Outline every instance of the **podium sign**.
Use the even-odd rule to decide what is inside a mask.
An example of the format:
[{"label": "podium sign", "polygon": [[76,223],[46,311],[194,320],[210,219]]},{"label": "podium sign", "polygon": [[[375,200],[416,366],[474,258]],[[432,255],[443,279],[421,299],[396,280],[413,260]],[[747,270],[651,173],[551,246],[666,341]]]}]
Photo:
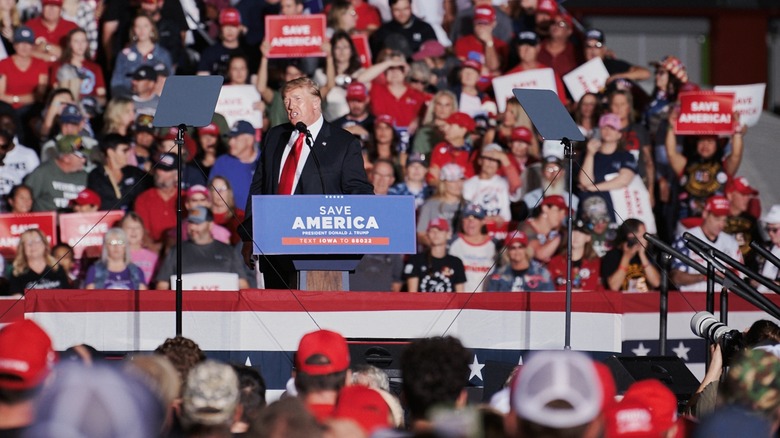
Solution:
[{"label": "podium sign", "polygon": [[254,249],[255,254],[275,255],[296,255],[313,254],[326,256],[332,254],[416,254],[416,242],[414,198],[410,196],[332,195],[296,195],[290,196],[262,195],[252,197],[253,234],[256,245]]}]

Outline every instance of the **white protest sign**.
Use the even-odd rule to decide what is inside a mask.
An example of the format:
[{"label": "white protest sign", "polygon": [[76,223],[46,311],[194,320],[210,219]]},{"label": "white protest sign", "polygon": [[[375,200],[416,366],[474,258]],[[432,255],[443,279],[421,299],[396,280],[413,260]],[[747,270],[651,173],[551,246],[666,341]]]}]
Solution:
[{"label": "white protest sign", "polygon": [[262,111],[255,109],[255,105],[261,101],[261,97],[254,85],[224,85],[221,90],[216,107],[215,112],[223,115],[227,122],[228,126],[232,126],[236,121],[243,120],[250,122],[254,127],[258,129],[262,128]]},{"label": "white protest sign", "polygon": [[[235,273],[211,272],[203,272],[201,273],[196,273],[182,274],[182,290],[239,290],[239,276]],[[170,275],[170,285],[176,285],[176,275]]]},{"label": "white protest sign", "polygon": [[585,63],[563,76],[563,81],[573,98],[575,102],[578,102],[582,96],[588,92],[596,93],[605,86],[609,74],[601,58],[596,57]]},{"label": "white protest sign", "polygon": [[728,86],[715,86],[713,91],[720,92],[733,92],[735,96],[734,99],[734,111],[740,114],[740,124],[750,127],[755,126],[758,122],[763,109],[764,97],[766,86],[765,82],[757,84]]},{"label": "white protest sign", "polygon": [[[645,225],[647,232],[651,234],[656,234],[656,224],[651,205],[648,191],[639,175],[635,175],[630,184],[626,188],[611,190],[610,193],[616,218],[616,222],[619,226],[626,219],[632,218],[641,220]],[[610,180],[609,175],[604,179]],[[613,178],[617,174],[612,174]]]},{"label": "white protest sign", "polygon": [[514,97],[512,91],[514,88],[551,90],[557,93],[558,92],[555,80],[555,72],[550,68],[543,68],[539,69],[533,69],[497,77],[492,79],[492,83],[499,112],[504,112],[506,108],[506,101]]}]

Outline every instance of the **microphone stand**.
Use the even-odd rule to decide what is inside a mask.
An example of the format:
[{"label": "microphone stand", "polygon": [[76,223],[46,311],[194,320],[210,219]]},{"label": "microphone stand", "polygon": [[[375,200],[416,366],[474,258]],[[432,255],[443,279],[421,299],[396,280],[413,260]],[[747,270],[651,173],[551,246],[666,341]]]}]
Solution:
[{"label": "microphone stand", "polygon": [[[724,277],[715,276],[714,281],[720,284],[724,284],[726,276],[734,283],[731,288],[734,292],[746,301],[776,318],[780,319],[780,311],[777,306],[761,294],[756,291],[735,274],[726,268],[724,271]],[[657,237],[646,232],[645,238],[660,250],[669,254],[673,257],[678,259],[701,274],[706,274],[706,268],[686,255],[681,253],[662,241]],[[706,259],[708,255],[703,253],[702,257]],[[752,292],[746,292],[745,287]]]},{"label": "microphone stand", "polygon": [[[777,267],[780,267],[780,258],[776,257],[773,253],[755,242],[751,242],[750,247],[772,264]],[[776,293],[780,294],[780,287],[775,283],[762,275],[758,274],[758,278],[750,277],[757,281],[769,289]]]},{"label": "microphone stand", "polygon": [[[747,268],[726,254],[716,248],[710,247],[714,258],[715,257],[725,263],[731,268],[739,272],[753,280],[765,286],[774,292],[780,294],[780,286],[779,286],[770,280],[758,274]],[[760,251],[766,252],[773,257],[774,256],[763,248],[758,247],[761,249],[758,251],[762,256],[765,254]],[[692,235],[689,238],[697,240],[699,244],[704,244],[706,243]],[[684,238],[688,239],[684,234]],[[751,242],[751,248],[753,245]]]},{"label": "microphone stand", "polygon": [[177,210],[176,221],[176,292],[175,296],[176,332],[176,336],[181,336],[183,331],[182,323],[183,305],[182,278],[182,218],[183,216],[181,186],[183,175],[182,168],[183,164],[182,155],[182,147],[184,144],[184,135],[186,128],[186,124],[180,124],[177,128],[178,129],[175,142],[177,146],[177,152],[178,156],[177,165],[177,176],[178,174],[176,197]]},{"label": "microphone stand", "polygon": [[565,341],[564,350],[571,350],[571,325],[572,303],[572,247],[573,221],[572,205],[573,179],[573,158],[574,154],[571,142],[568,138],[563,137],[560,142],[564,147],[564,155],[567,159],[568,163],[568,202],[567,217],[568,221],[567,232],[567,260],[566,283],[565,324]]},{"label": "microphone stand", "polygon": [[309,146],[310,153],[313,157],[315,165],[321,185],[322,194],[325,195],[326,194],[325,190],[324,181],[319,161],[315,151],[313,145],[312,135],[305,123],[301,122],[297,122],[294,128],[300,132],[305,133],[306,141],[308,148]]},{"label": "microphone stand", "polygon": [[706,261],[719,269],[725,278],[720,278],[715,276],[714,280],[724,285],[724,287],[728,286],[738,295],[755,306],[763,310],[775,318],[780,319],[780,309],[772,302],[762,294],[757,291],[718,260],[711,255],[711,251],[716,251],[710,245],[698,238],[686,232],[682,237],[687,241],[686,246],[701,256]]},{"label": "microphone stand", "polygon": [[659,307],[659,330],[660,356],[666,356],[666,350],[668,319],[668,303],[669,281],[669,268],[670,270],[672,256],[667,253],[663,252],[659,254],[660,264],[662,268],[661,273],[661,281],[659,289],[660,298]]}]

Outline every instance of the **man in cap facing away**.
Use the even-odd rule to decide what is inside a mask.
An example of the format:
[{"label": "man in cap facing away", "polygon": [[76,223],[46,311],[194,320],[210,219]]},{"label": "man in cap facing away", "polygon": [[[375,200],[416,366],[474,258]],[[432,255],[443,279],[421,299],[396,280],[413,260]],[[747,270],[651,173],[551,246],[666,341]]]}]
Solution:
[{"label": "man in cap facing away", "polygon": [[347,385],[351,379],[349,350],[345,338],[338,333],[327,330],[318,330],[304,335],[299,344],[295,359],[295,387],[310,412],[321,422],[330,417],[333,413],[340,390]]},{"label": "man in cap facing away", "polygon": [[507,436],[515,437],[559,436],[588,438],[601,436],[603,391],[600,385],[598,373],[591,359],[581,352],[569,351],[547,351],[537,353],[523,366],[511,392],[511,411],[508,417]]},{"label": "man in cap facing away", "polygon": [[231,366],[212,360],[207,360],[198,364],[190,370],[184,389],[181,413],[182,424],[188,437],[207,437],[214,438],[231,437],[230,427],[236,419],[240,418],[239,401],[238,377]]},{"label": "man in cap facing away", "polygon": [[57,357],[49,337],[41,327],[31,320],[24,320],[6,325],[0,332],[0,436],[17,436],[31,424],[34,412],[33,399],[56,362]]}]

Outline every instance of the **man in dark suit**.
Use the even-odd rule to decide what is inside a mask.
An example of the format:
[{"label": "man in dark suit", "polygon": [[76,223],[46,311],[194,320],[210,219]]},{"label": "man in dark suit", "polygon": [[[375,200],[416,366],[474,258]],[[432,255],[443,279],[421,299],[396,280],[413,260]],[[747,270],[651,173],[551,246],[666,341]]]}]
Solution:
[{"label": "man in dark suit", "polygon": [[[322,99],[317,85],[310,78],[304,77],[286,83],[282,91],[283,101],[290,122],[271,128],[265,136],[261,149],[261,155],[249,191],[250,195],[245,209],[246,218],[240,230],[243,243],[242,252],[247,263],[251,266],[253,249],[251,196],[274,194],[373,194],[373,187],[368,181],[365,173],[360,143],[354,135],[325,121],[322,115],[321,105]],[[295,270],[289,257],[275,256],[261,256],[260,265],[267,289],[295,287],[294,275]]]}]

